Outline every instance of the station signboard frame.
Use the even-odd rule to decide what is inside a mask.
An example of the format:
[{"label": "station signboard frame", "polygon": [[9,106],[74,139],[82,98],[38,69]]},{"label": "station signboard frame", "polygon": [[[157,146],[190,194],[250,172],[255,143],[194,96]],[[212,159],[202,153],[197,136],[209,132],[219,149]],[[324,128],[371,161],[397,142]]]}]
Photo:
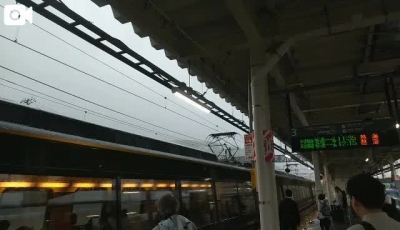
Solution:
[{"label": "station signboard frame", "polygon": [[396,122],[391,119],[381,119],[377,120],[350,122],[322,125],[310,126],[292,129],[292,135],[291,139],[293,152],[304,151],[331,150],[336,150],[356,148],[366,148],[399,145],[398,131],[395,127]]}]

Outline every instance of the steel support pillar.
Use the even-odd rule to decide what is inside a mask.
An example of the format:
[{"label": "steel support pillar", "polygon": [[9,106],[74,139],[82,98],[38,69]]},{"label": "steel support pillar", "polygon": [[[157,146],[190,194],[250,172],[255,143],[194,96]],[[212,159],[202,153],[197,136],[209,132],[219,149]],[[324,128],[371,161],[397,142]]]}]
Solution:
[{"label": "steel support pillar", "polygon": [[250,71],[248,82],[248,109],[249,125],[249,133],[252,133],[253,131],[253,117],[252,104],[251,87],[251,82],[252,78],[251,73]]},{"label": "steel support pillar", "polygon": [[321,181],[320,176],[321,172],[320,174],[319,154],[319,153],[315,151],[313,152],[312,153],[312,157],[314,169],[315,183],[315,190],[316,194],[315,195],[317,196],[322,193],[323,193]]},{"label": "steel support pillar", "polygon": [[393,161],[391,162],[390,163],[391,177],[391,181],[394,182],[396,174],[396,173]]},{"label": "steel support pillar", "polygon": [[329,173],[328,166],[325,161],[324,163],[324,165],[323,170],[324,168],[325,182],[326,197],[328,200],[330,205],[331,204],[332,204],[331,194],[331,190],[330,185],[331,187],[330,181],[330,177]]},{"label": "steel support pillar", "polygon": [[278,204],[274,162],[266,162],[264,158],[263,133],[263,130],[271,130],[271,123],[270,108],[268,88],[268,81],[267,76],[255,77],[255,74],[260,72],[259,67],[265,63],[265,53],[261,50],[256,50],[251,53],[252,80],[251,85],[252,101],[252,105],[254,121],[255,145],[256,154],[255,169],[256,167],[260,218],[260,230],[272,230],[279,229],[279,223]]}]

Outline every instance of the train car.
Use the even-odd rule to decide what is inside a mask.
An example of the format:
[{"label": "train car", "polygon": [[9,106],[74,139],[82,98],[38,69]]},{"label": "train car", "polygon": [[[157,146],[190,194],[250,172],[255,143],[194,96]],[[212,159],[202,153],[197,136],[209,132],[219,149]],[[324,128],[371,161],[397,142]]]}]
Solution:
[{"label": "train car", "polygon": [[[135,135],[70,119],[61,116],[7,103],[0,103],[0,143],[1,147],[0,174],[0,220],[9,221],[11,230],[23,226],[33,229],[51,230],[82,229],[152,229],[160,220],[157,210],[157,202],[161,196],[167,193],[173,193],[180,202],[180,213],[190,219],[201,229],[258,229],[258,217],[256,195],[251,186],[249,169],[218,163],[211,154],[187,148],[151,140]],[[277,172],[277,197],[282,200],[284,189],[292,189],[302,212],[312,209],[315,203],[312,192],[312,184],[309,180]],[[145,148],[145,144],[156,144],[150,148]]]}]

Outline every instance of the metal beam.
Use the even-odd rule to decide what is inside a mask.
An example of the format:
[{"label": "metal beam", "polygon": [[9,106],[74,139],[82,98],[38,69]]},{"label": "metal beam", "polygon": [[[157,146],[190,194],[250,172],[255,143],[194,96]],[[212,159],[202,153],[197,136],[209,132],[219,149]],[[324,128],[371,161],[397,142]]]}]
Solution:
[{"label": "metal beam", "polygon": [[360,106],[361,105],[368,105],[385,103],[386,99],[385,100],[385,95],[382,91],[378,93],[364,94],[345,94],[333,96],[328,95],[316,98],[310,97],[309,102],[309,108],[301,110],[304,112],[313,112],[323,110],[328,110],[343,109]]},{"label": "metal beam", "polygon": [[257,44],[261,43],[262,40],[258,29],[255,23],[255,19],[254,14],[251,13],[249,3],[251,2],[246,1],[246,5],[243,0],[225,0],[225,3],[228,8],[231,12],[242,30],[245,34],[247,38],[251,43],[255,43]]},{"label": "metal beam", "polygon": [[[296,28],[301,23],[297,20],[294,20],[292,16],[285,19],[285,15],[281,15],[282,20],[280,20],[281,29],[274,37],[274,41],[285,40],[291,38],[298,41],[312,38],[337,34],[367,27],[383,23],[386,21],[391,21],[400,20],[400,9],[394,9],[385,16],[385,15],[376,10],[377,14],[365,14],[366,16],[355,15],[350,18],[346,9],[349,5],[346,4],[344,8],[336,11],[338,15],[345,15],[343,18],[349,19],[346,21],[334,21],[331,25],[331,34],[325,24],[315,20],[315,15],[311,14],[303,19],[307,28],[290,30],[288,26],[290,25],[290,28]],[[215,44],[215,49],[219,49],[223,54],[223,52],[247,49],[253,45],[249,42],[245,42],[238,40],[221,49],[219,48],[224,43]],[[198,50],[194,49],[184,51],[187,55],[180,57],[191,56],[198,56]],[[271,41],[270,37],[263,37],[262,40],[264,44],[269,44]],[[293,13],[288,11],[286,16],[289,16]],[[321,15],[321,20],[325,20],[325,16]],[[371,0],[369,4],[373,4]],[[357,4],[353,5],[357,7]],[[317,26],[321,24],[321,27]]]},{"label": "metal beam", "polygon": [[345,81],[354,77],[355,72],[356,70],[357,74],[362,76],[366,75],[370,75],[382,73],[390,73],[399,69],[400,65],[400,59],[388,59],[386,60],[369,62],[361,64],[356,67],[350,63],[346,64],[342,64],[332,67],[330,66],[305,70],[298,72],[294,75],[290,77],[290,83],[287,85],[290,87],[294,87],[308,85],[312,83],[323,83],[330,79],[341,80]]},{"label": "metal beam", "polygon": [[371,113],[355,115],[356,113],[356,108],[353,109],[343,110],[339,113],[334,113],[334,116],[331,110],[322,110],[314,112],[310,112],[308,115],[310,118],[310,125],[315,125],[333,123],[341,122],[356,121],[361,121],[366,119],[375,118],[391,118],[386,108],[384,106],[380,109],[379,113]]},{"label": "metal beam", "polygon": [[298,85],[284,89],[270,91],[271,96],[272,95],[285,94],[289,92],[301,92],[322,89],[332,88],[340,86],[351,85],[358,84],[366,80],[379,80],[390,75],[392,77],[398,78],[399,77],[400,77],[399,75],[390,74],[394,71],[388,71],[380,73],[381,74],[374,73],[377,75],[368,76],[364,75],[359,75],[351,78],[347,78],[339,80],[333,81],[327,81],[315,84],[311,83]]},{"label": "metal beam", "polygon": [[[309,125],[307,120],[304,114],[301,110],[298,104],[296,96],[292,93],[289,94],[290,100],[290,105],[294,113],[303,126],[307,126]],[[270,73],[275,79],[276,84],[280,87],[285,87],[285,80],[278,69],[277,68],[273,68]]]},{"label": "metal beam", "polygon": [[[185,83],[181,82],[131,49],[119,40],[111,36],[99,28],[70,9],[66,5],[54,0],[45,0],[40,5],[30,0],[18,0],[18,2],[27,6],[28,7],[32,7],[34,11],[38,13],[74,34],[105,52],[157,82],[170,90],[174,89],[178,89],[189,99],[208,109],[213,114],[241,130],[248,133],[249,127],[244,123],[216,105],[215,103],[207,99],[200,93],[185,85]],[[69,23],[44,8],[50,5],[65,15],[74,20],[74,23]],[[81,25],[95,34],[100,38],[94,38],[76,27],[76,26]],[[107,41],[119,49],[117,51],[102,43],[102,41]]]}]

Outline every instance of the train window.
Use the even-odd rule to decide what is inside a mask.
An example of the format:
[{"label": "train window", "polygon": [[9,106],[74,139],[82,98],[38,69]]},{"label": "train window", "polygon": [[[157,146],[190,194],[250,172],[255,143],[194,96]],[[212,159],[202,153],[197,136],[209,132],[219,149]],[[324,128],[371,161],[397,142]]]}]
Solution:
[{"label": "train window", "polygon": [[215,202],[213,192],[211,187],[211,183],[188,181],[182,181],[181,184],[182,191],[182,195],[181,214],[185,216],[195,223],[198,226],[203,226],[217,221]]},{"label": "train window", "polygon": [[146,180],[130,179],[122,179],[121,182],[122,189],[121,190],[121,207],[123,216],[121,220],[122,222],[122,229],[133,229],[137,230],[148,229],[152,229],[161,219],[158,213],[157,203],[160,197],[168,193],[171,193],[177,197],[177,193],[175,189],[175,181]]},{"label": "train window", "polygon": [[241,203],[241,205],[239,205],[240,200],[238,195],[238,191],[235,183],[215,182],[216,188],[216,194],[219,213],[220,219],[222,220],[226,219],[240,215],[240,209],[244,208],[243,207]]},{"label": "train window", "polygon": [[244,183],[239,183],[239,192],[240,200],[243,210],[242,209],[243,212],[248,214],[252,214],[256,213],[255,199],[255,195],[254,197],[252,186],[250,182],[246,182]]},{"label": "train window", "polygon": [[100,219],[105,217],[104,207],[115,205],[115,194],[112,190],[113,185],[110,179],[75,178],[69,177],[41,176],[17,175],[8,175],[0,174],[0,189],[1,193],[0,202],[0,220],[5,220],[10,222],[10,229],[16,229],[23,226],[34,229],[56,230],[61,229],[83,228],[89,224],[100,224]]}]

